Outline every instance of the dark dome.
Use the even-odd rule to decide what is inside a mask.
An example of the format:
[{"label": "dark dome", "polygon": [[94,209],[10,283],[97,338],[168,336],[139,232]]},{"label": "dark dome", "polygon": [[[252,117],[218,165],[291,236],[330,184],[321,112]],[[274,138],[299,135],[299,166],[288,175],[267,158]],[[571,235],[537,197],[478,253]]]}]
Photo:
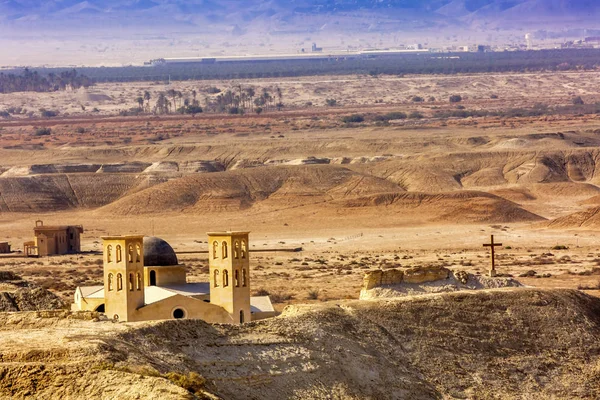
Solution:
[{"label": "dark dome", "polygon": [[177,257],[172,247],[165,241],[157,237],[144,237],[143,240],[144,262],[144,266],[171,266],[179,264]]}]

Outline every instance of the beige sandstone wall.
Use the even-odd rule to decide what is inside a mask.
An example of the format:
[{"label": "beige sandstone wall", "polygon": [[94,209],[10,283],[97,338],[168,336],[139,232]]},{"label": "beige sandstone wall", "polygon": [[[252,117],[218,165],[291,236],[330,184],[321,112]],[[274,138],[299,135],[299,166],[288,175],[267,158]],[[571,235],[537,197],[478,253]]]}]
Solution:
[{"label": "beige sandstone wall", "polygon": [[382,270],[377,270],[365,274],[363,282],[363,291],[386,285],[394,285],[404,283],[408,283],[417,284],[447,279],[450,273],[448,269],[441,267],[415,267],[403,270],[398,269]]}]

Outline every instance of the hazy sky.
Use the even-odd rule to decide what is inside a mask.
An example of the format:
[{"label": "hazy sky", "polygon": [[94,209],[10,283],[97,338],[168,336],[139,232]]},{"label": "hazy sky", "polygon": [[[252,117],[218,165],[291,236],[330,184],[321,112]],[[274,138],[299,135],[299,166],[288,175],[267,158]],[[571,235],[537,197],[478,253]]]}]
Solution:
[{"label": "hazy sky", "polygon": [[331,50],[377,47],[392,47],[409,43],[427,43],[433,45],[463,45],[490,42],[509,42],[522,39],[527,31],[544,30],[562,31],[584,28],[593,29],[598,27],[600,2],[588,0],[482,0],[476,1],[454,0],[274,0],[270,1],[210,0],[177,1],[173,0],[60,0],[48,1],[26,0],[0,0],[0,66],[29,65],[107,65],[140,64],[150,59],[160,57],[259,54],[283,52],[296,52],[317,40],[321,46]]}]

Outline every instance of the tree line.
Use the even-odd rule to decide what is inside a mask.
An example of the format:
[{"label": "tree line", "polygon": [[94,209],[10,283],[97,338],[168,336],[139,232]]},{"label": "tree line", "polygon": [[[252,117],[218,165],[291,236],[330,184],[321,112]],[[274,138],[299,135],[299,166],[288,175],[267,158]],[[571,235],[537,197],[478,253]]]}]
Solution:
[{"label": "tree line", "polygon": [[49,92],[63,90],[69,88],[76,89],[93,85],[93,80],[84,75],[80,75],[77,70],[73,69],[59,72],[60,73],[50,72],[44,75],[37,71],[26,68],[20,73],[0,73],[0,93],[8,93],[29,91],[40,92]]},{"label": "tree line", "polygon": [[139,107],[121,114],[128,114],[144,112],[148,113],[161,114],[179,113],[184,114],[195,114],[207,111],[207,112],[237,114],[245,114],[249,112],[260,114],[264,111],[280,110],[284,107],[282,90],[277,86],[270,88],[265,87],[258,91],[252,86],[245,87],[240,84],[224,91],[215,87],[211,87],[202,91],[204,95],[203,102],[205,107],[201,106],[200,93],[194,89],[186,93],[173,89],[158,93],[154,99],[150,91],[143,91],[135,100]]}]

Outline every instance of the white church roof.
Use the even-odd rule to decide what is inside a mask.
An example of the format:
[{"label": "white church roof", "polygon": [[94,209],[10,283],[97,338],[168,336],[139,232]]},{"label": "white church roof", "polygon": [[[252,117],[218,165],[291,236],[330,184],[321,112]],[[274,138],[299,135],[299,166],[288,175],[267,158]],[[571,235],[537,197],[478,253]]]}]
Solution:
[{"label": "white church roof", "polygon": [[104,286],[89,286],[85,287],[79,287],[80,290],[83,298],[104,298]]},{"label": "white church roof", "polygon": [[[144,288],[145,302],[146,305],[154,303],[179,294],[190,297],[195,296],[210,295],[210,284],[207,282],[189,283],[176,285],[162,286],[149,286]],[[251,312],[275,312],[269,296],[253,296],[250,298]],[[104,298],[104,286],[89,286],[87,287],[79,287],[83,298]]]},{"label": "white church roof", "polygon": [[210,292],[210,285],[207,281],[202,283],[190,283],[177,285],[163,286],[151,286],[145,287],[145,304],[151,304],[179,294],[191,297],[201,295],[208,295]]},{"label": "white church roof", "polygon": [[273,312],[275,311],[272,304],[269,296],[254,296],[250,298],[251,312]]}]

